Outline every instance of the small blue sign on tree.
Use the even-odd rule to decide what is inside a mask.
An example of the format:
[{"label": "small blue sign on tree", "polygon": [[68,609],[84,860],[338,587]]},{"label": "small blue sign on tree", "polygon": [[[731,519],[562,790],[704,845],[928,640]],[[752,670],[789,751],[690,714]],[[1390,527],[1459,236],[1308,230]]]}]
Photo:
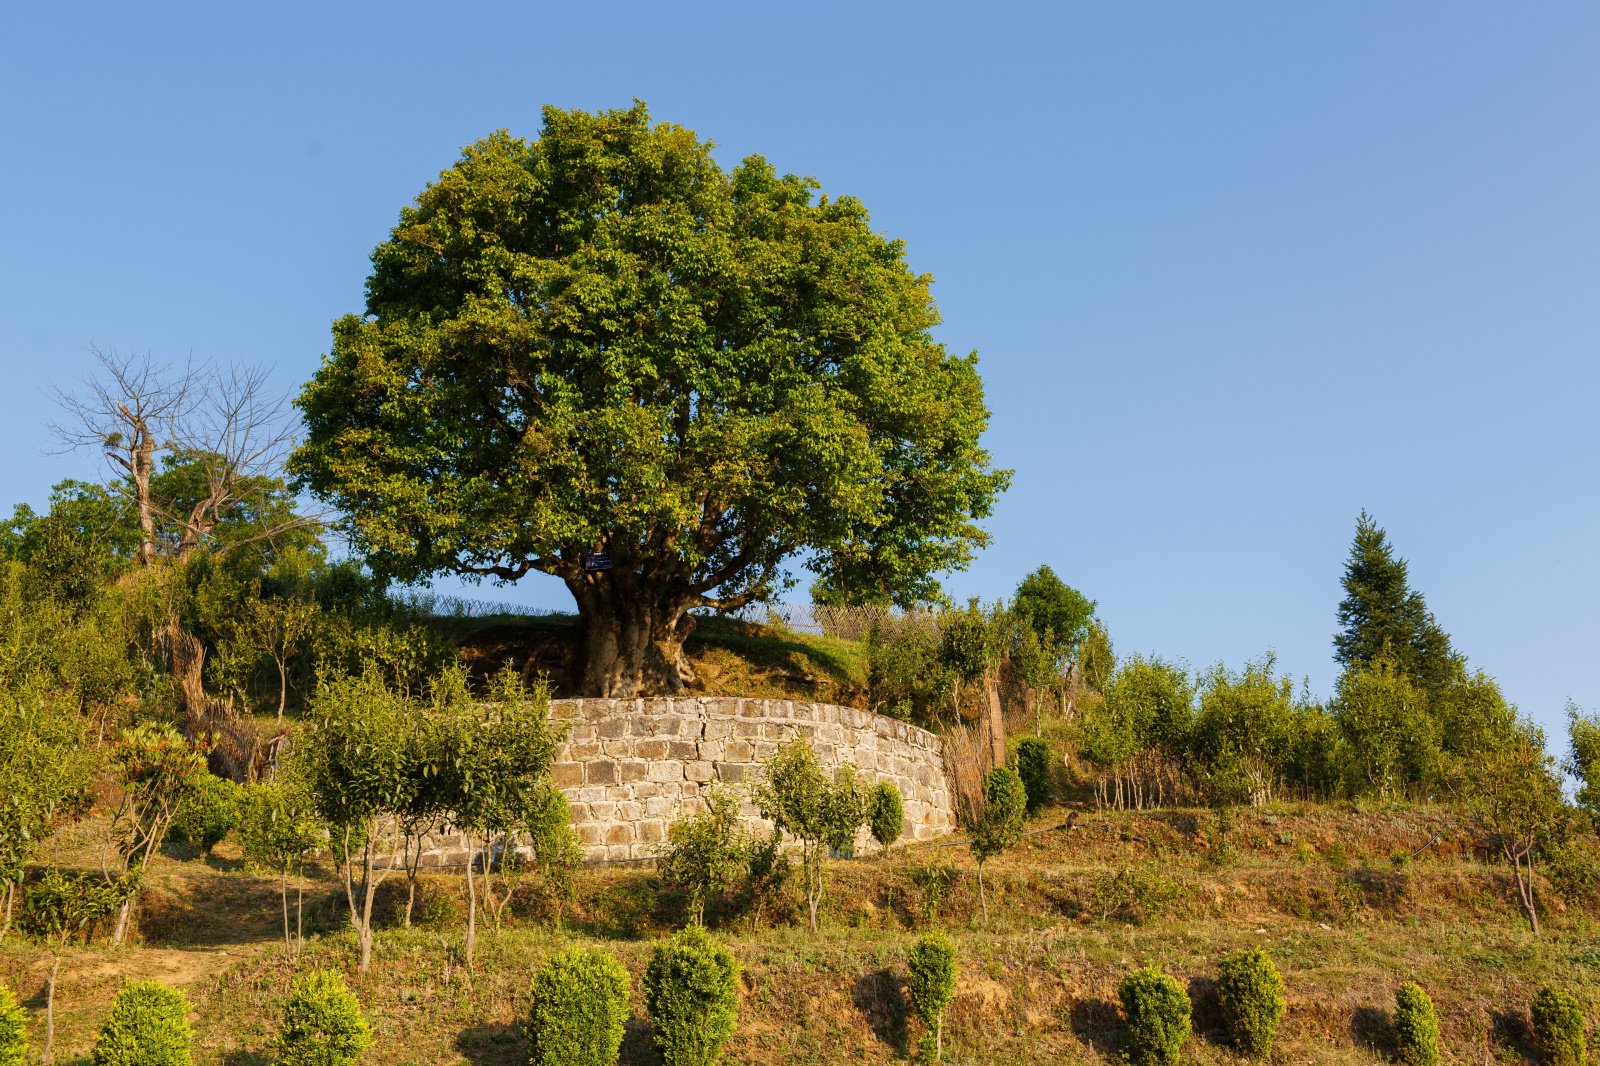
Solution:
[{"label": "small blue sign on tree", "polygon": [[587,552],[582,555],[582,564],[585,572],[597,572],[606,571],[612,568],[612,555],[610,550],[605,551]]}]

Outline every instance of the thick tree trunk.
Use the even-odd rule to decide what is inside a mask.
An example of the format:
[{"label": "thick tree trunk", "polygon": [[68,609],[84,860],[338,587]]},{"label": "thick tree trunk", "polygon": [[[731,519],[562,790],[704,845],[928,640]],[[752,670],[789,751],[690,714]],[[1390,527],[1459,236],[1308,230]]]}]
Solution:
[{"label": "thick tree trunk", "polygon": [[683,645],[695,622],[688,612],[691,597],[682,593],[664,593],[637,587],[642,583],[608,573],[567,580],[577,602],[584,633],[584,666],[581,688],[584,695],[615,698],[678,694],[695,678],[683,652]]}]

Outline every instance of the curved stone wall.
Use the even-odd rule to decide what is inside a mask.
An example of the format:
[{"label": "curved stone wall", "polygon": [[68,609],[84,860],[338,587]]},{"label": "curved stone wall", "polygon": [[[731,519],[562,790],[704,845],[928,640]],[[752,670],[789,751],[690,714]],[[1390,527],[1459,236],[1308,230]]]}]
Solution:
[{"label": "curved stone wall", "polygon": [[[623,700],[577,699],[552,701],[551,718],[567,725],[568,734],[552,774],[571,804],[575,826],[589,859],[636,859],[656,856],[672,822],[704,810],[703,798],[712,785],[753,783],[763,762],[784,741],[798,734],[810,738],[825,769],[853,762],[866,785],[888,780],[900,790],[906,807],[906,825],[902,840],[925,840],[953,831],[956,822],[945,776],[941,738],[915,726],[868,712],[829,704],[727,697],[690,697]],[[743,813],[747,829],[767,834],[771,827],[747,801]]]}]

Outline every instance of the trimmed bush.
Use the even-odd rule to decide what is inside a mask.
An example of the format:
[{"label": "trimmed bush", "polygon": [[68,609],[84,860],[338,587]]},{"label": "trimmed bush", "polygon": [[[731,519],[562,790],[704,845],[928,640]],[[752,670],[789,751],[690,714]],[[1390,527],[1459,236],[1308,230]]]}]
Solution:
[{"label": "trimmed bush", "polygon": [[530,1013],[527,1025],[530,1066],[610,1066],[617,1060],[627,1020],[630,979],[622,964],[606,951],[571,948],[550,957],[533,977]]},{"label": "trimmed bush", "polygon": [[953,999],[957,971],[954,946],[943,934],[935,932],[923,935],[913,946],[908,956],[908,991],[913,1011],[929,1028],[936,1060],[942,1057],[942,1031],[945,1012]]},{"label": "trimmed bush", "polygon": [[322,969],[299,976],[293,981],[289,998],[285,1006],[283,1024],[273,1044],[273,1057],[277,1066],[348,1066],[375,1042],[370,1027],[355,995],[349,991],[341,975]]},{"label": "trimmed bush", "polygon": [[26,1014],[7,985],[0,984],[0,1066],[22,1066],[26,1058],[28,1047],[26,1027]]},{"label": "trimmed bush", "polygon": [[1397,1057],[1404,1066],[1435,1066],[1440,1060],[1440,1044],[1438,1019],[1431,999],[1420,986],[1413,982],[1397,988],[1395,995],[1396,1007],[1394,1017]]},{"label": "trimmed bush", "polygon": [[879,845],[886,850],[898,840],[904,828],[904,806],[901,794],[891,782],[879,782],[869,791],[867,797],[867,816],[870,832]]},{"label": "trimmed bush", "polygon": [[1217,989],[1222,1022],[1231,1042],[1245,1056],[1264,1059],[1270,1052],[1276,1031],[1286,1007],[1281,975],[1270,957],[1262,950],[1240,951],[1223,959],[1219,965]]},{"label": "trimmed bush", "polygon": [[189,1005],[183,993],[153,980],[127,983],[114,999],[109,1016],[99,1033],[92,1055],[93,1066],[191,1066],[192,1029],[187,1019]]},{"label": "trimmed bush", "polygon": [[1044,740],[1031,737],[1022,739],[1017,746],[1017,771],[1025,789],[1027,810],[1032,814],[1051,801],[1053,791],[1051,778],[1052,760],[1049,748]]},{"label": "trimmed bush", "polygon": [[167,840],[183,842],[207,852],[224,838],[239,822],[245,791],[235,782],[207,773],[198,775],[195,789],[182,800],[168,830]]},{"label": "trimmed bush", "polygon": [[1553,1066],[1586,1066],[1586,1021],[1581,1005],[1571,994],[1551,986],[1544,986],[1537,992],[1532,1005],[1531,1016],[1534,1041],[1545,1061]]},{"label": "trimmed bush", "polygon": [[739,968],[732,955],[698,925],[692,925],[656,945],[644,976],[647,1010],[654,1024],[654,1039],[665,1066],[713,1066],[720,1061],[724,1046],[734,1031],[737,1015],[737,984]]},{"label": "trimmed bush", "polygon": [[1148,1066],[1178,1066],[1182,1047],[1191,1033],[1191,1004],[1188,994],[1177,981],[1157,968],[1149,967],[1128,975],[1118,989],[1128,1027],[1129,1058],[1133,1063]]}]

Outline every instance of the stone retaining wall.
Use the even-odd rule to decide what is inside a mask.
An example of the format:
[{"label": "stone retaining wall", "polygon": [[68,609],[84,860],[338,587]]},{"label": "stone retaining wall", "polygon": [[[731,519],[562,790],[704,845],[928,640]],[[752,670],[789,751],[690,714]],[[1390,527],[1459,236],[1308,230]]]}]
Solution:
[{"label": "stone retaining wall", "polygon": [[[703,799],[713,784],[750,785],[760,778],[760,765],[785,741],[798,734],[809,737],[825,770],[847,762],[856,765],[866,786],[886,780],[900,789],[907,816],[902,840],[927,840],[952,831],[956,823],[943,765],[942,742],[935,734],[885,716],[830,704],[728,697],[688,697],[622,700],[578,699],[552,701],[552,719],[567,725],[567,737],[551,773],[571,804],[575,828],[590,860],[642,859],[656,856],[673,821],[704,811]],[[465,860],[461,840],[438,840],[424,860],[443,864]],[[771,826],[747,800],[742,814],[747,830],[770,834]]]}]

